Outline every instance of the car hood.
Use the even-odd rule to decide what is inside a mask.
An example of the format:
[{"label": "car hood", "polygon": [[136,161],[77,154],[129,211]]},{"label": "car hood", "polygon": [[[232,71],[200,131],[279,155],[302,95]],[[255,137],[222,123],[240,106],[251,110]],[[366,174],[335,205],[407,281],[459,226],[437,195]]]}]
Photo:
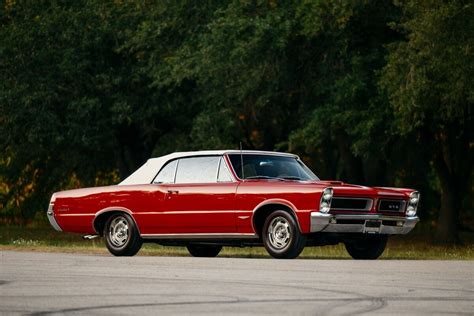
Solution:
[{"label": "car hood", "polygon": [[407,197],[408,193],[414,190],[409,189],[400,188],[384,187],[372,187],[350,184],[339,181],[333,181],[330,180],[326,181],[318,181],[313,183],[317,184],[316,183],[320,186],[328,187],[332,187],[334,191],[334,196],[369,196],[373,197],[382,196],[387,196],[397,198],[402,198]]},{"label": "car hood", "polygon": [[294,192],[319,192],[328,187],[333,188],[335,196],[366,197],[376,198],[382,196],[386,198],[394,198],[396,199],[408,197],[409,194],[415,190],[402,188],[380,187],[372,187],[350,184],[340,181],[326,180],[304,181],[296,181],[292,180],[286,181],[280,181],[276,179],[253,179],[251,180],[246,180],[244,183],[267,187],[280,188],[279,191],[283,187]]}]

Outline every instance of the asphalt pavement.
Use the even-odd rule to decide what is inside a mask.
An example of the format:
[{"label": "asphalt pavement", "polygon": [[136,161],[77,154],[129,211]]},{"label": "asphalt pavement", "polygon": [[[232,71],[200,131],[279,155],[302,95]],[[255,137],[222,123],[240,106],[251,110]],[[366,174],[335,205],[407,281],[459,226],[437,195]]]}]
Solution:
[{"label": "asphalt pavement", "polygon": [[385,260],[367,261],[345,260],[287,260],[263,259],[170,257],[153,257],[137,256],[128,258],[96,255],[0,251],[0,315],[44,315],[67,314],[107,315],[116,314],[122,315],[228,314],[354,315],[358,314],[391,315],[419,315],[474,314],[474,261],[412,261]]}]

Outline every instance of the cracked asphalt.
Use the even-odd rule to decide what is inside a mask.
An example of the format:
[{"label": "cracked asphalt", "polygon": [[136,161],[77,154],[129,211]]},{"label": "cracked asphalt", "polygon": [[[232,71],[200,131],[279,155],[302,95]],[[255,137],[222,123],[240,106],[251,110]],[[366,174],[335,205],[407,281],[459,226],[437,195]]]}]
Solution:
[{"label": "cracked asphalt", "polygon": [[408,261],[388,260],[366,261],[344,260],[286,260],[264,259],[171,257],[149,257],[141,256],[126,258],[96,255],[0,251],[0,315],[28,315],[85,314],[89,315],[168,314],[243,314],[354,315],[358,314],[419,315],[474,314],[474,261]]}]

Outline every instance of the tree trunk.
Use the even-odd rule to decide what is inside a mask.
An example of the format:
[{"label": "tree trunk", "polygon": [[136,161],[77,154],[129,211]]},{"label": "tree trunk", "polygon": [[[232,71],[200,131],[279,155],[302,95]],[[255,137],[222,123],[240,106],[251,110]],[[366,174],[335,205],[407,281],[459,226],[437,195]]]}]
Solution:
[{"label": "tree trunk", "polygon": [[441,140],[437,155],[434,161],[434,167],[439,178],[441,187],[441,207],[439,213],[435,241],[439,243],[448,244],[455,244],[460,242],[458,234],[458,220],[461,196],[458,187],[453,168],[449,166],[450,160],[446,150],[449,150],[446,145],[446,140]]},{"label": "tree trunk", "polygon": [[364,170],[363,169],[362,161],[352,153],[349,140],[348,142],[348,135],[342,131],[337,131],[335,135],[337,146],[339,153],[343,166],[346,179],[345,180],[351,183],[360,184],[365,184]]},{"label": "tree trunk", "polygon": [[438,243],[449,244],[456,244],[460,242],[457,226],[459,210],[457,201],[458,199],[458,195],[455,191],[455,188],[451,187],[448,185],[442,185],[441,200],[441,207],[439,212],[437,229],[435,237],[435,241]]}]

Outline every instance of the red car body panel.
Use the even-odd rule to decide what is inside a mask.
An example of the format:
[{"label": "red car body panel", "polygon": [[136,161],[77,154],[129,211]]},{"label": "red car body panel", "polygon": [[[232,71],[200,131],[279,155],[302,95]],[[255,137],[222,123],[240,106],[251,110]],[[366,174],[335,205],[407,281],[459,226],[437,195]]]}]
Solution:
[{"label": "red car body panel", "polygon": [[122,210],[132,214],[142,234],[204,233],[254,233],[252,218],[254,211],[267,204],[279,204],[289,206],[298,217],[302,232],[309,232],[309,217],[307,213],[318,208],[319,197],[315,190],[321,190],[324,186],[314,184],[303,186],[284,182],[258,181],[250,181],[239,183],[189,184],[184,185],[172,184],[160,185],[156,184],[132,186],[119,186],[101,187],[66,191],[55,194],[54,207],[56,219],[61,228],[66,231],[88,234],[96,233],[93,227],[93,222],[96,216],[105,211],[112,210]]},{"label": "red car body panel", "polygon": [[[280,205],[291,210],[297,218],[297,222],[302,233],[311,233],[311,212],[318,212],[322,191],[328,187],[333,187],[335,197],[361,197],[373,199],[372,208],[364,213],[347,211],[331,211],[332,214],[377,214],[378,199],[382,198],[407,201],[410,193],[415,191],[410,189],[376,188],[346,184],[339,181],[308,181],[242,180],[238,179],[233,169],[229,167],[234,178],[234,182],[223,182],[200,184],[156,184],[118,185],[63,191],[54,194],[51,201],[54,218],[61,229],[65,231],[87,234],[96,234],[94,226],[94,220],[104,212],[113,211],[121,211],[129,213],[135,221],[141,235],[190,234],[258,234],[253,221],[255,213],[262,207],[269,204]],[[231,166],[228,157],[224,155],[228,166]]]}]

